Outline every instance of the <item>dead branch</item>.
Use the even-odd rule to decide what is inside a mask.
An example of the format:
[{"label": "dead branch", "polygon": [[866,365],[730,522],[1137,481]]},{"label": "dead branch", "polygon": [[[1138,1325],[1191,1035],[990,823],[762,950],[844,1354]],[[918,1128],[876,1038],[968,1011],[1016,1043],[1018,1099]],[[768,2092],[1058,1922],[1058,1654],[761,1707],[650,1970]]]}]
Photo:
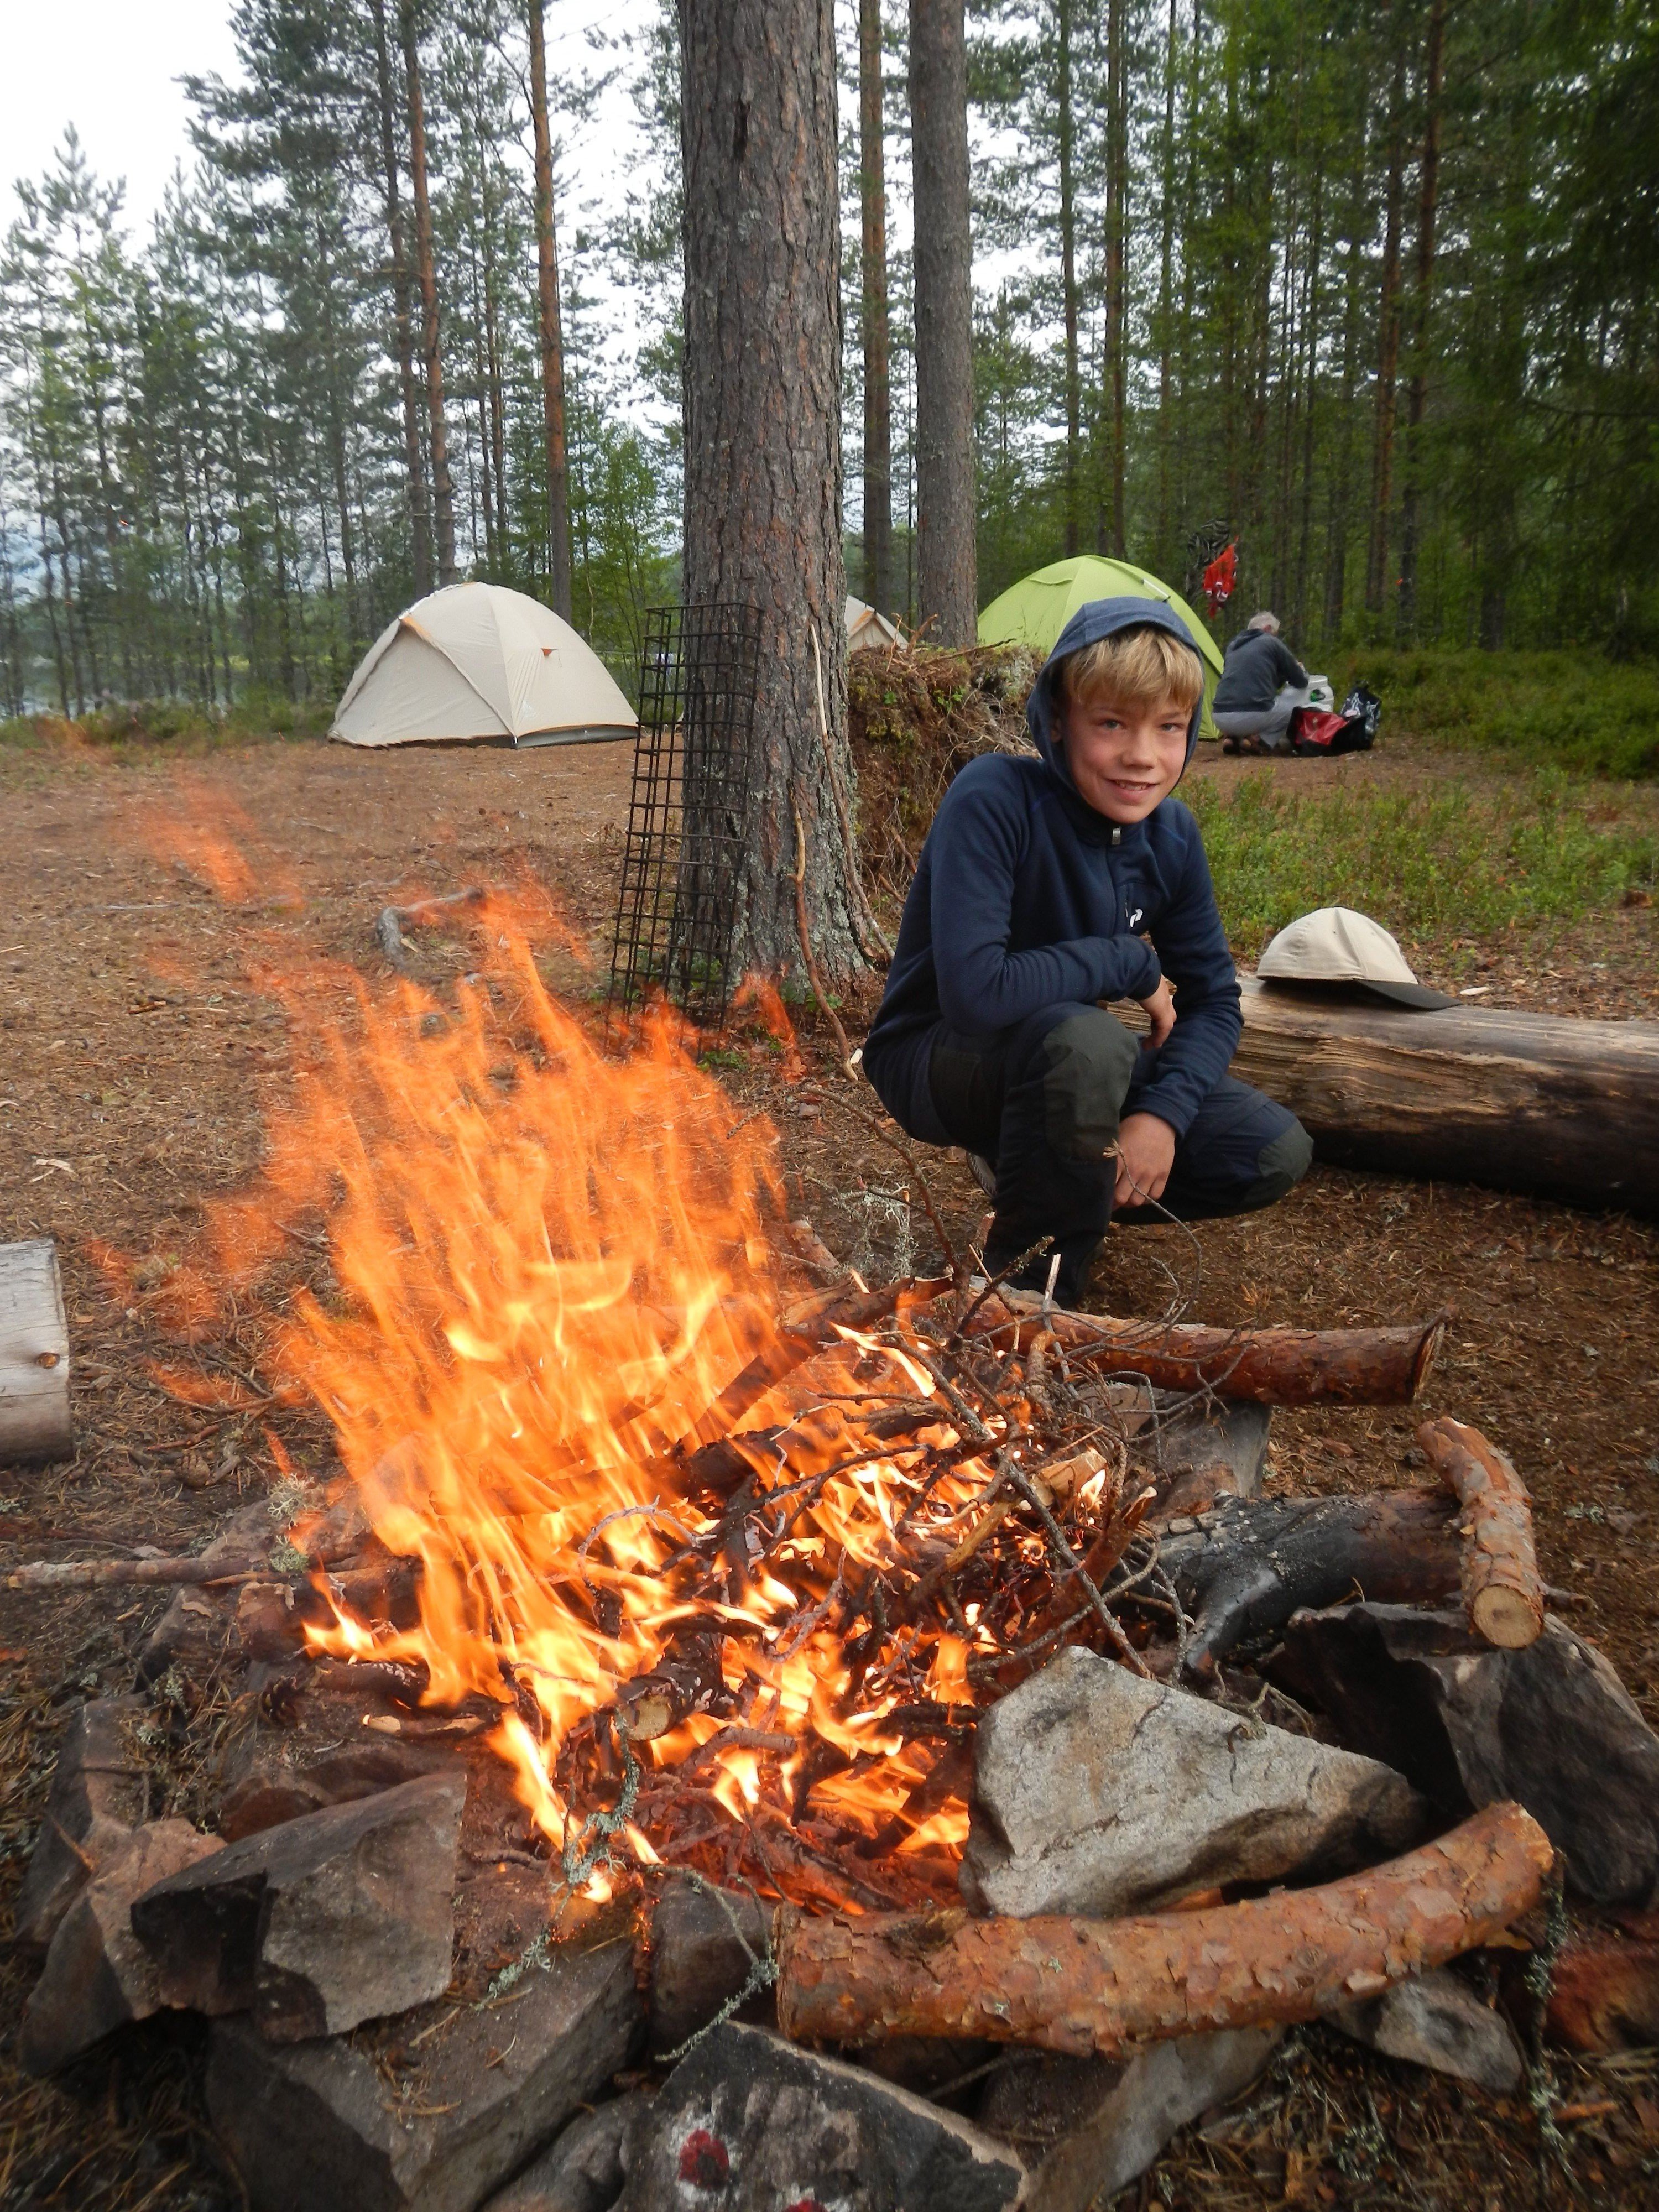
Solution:
[{"label": "dead branch", "polygon": [[1425,1424],[1418,1431],[1419,1443],[1465,1510],[1462,1585],[1468,1619],[1474,1632],[1498,1649],[1516,1650],[1529,1646],[1542,1633],[1545,1612],[1544,1595],[1535,1554],[1528,1493],[1511,1462],[1476,1429],[1444,1417]]},{"label": "dead branch", "polygon": [[18,1565],[6,1574],[5,1587],[15,1590],[33,1591],[113,1586],[210,1585],[239,1583],[270,1575],[270,1569],[228,1570],[225,1563],[204,1557],[128,1559],[112,1559],[78,1561],[34,1561]]},{"label": "dead branch", "polygon": [[1075,2056],[1121,2054],[1129,2045],[1206,2031],[1306,2021],[1490,1941],[1538,1901],[1554,1854],[1543,1830],[1518,1805],[1491,1805],[1443,1837],[1384,1866],[1317,1887],[1201,1910],[1106,1921],[1061,1917],[970,1919],[961,1907],[924,1915],[809,1917],[787,1906],[777,1916],[779,2022],[791,2038],[858,2045],[910,2034],[1024,2042]]}]

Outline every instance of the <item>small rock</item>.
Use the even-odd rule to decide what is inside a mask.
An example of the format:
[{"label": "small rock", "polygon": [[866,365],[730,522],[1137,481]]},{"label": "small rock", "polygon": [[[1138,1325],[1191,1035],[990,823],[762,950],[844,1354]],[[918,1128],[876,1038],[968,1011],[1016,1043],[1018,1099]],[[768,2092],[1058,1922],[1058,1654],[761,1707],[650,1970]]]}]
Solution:
[{"label": "small rock", "polygon": [[[198,1663],[219,1659],[238,1647],[236,1626],[237,1590],[219,1593],[188,1585],[179,1589],[140,1652],[136,1672],[145,1686],[157,1681],[174,1662]],[[262,1500],[234,1511],[201,1556],[229,1576],[266,1565],[275,1534],[267,1503]]]},{"label": "small rock", "polygon": [[666,2208],[708,2206],[709,2212],[802,2212],[812,2206],[844,2212],[1000,2212],[1018,2201],[1025,2171],[1018,2156],[957,2117],[854,2067],[799,2049],[768,2030],[729,2021],[713,2030],[679,2064],[631,2132],[625,2147],[626,2186],[616,2212],[666,2212]]},{"label": "small rock", "polygon": [[304,1767],[295,1767],[277,1759],[250,1769],[225,1796],[220,1808],[219,1832],[228,1843],[235,1842],[327,1806],[357,1801],[451,1765],[452,1753],[386,1740],[349,1747]]},{"label": "small rock", "polygon": [[963,1894],[975,1909],[1019,1917],[1061,1912],[1108,1917],[1145,1910],[1218,1882],[1329,1873],[1397,1854],[1421,1835],[1425,1808],[1407,1784],[1388,1767],[1227,1711],[1181,1689],[1135,1677],[1114,1662],[1072,1646],[991,1710],[978,1728],[970,1831],[960,1876]]},{"label": "small rock", "polygon": [[132,1927],[155,1960],[166,2002],[216,2015],[252,2007],[264,2034],[284,2041],[342,2033],[362,2021],[404,2010],[441,1994],[450,1980],[453,1934],[453,1887],[466,1778],[463,1772],[437,1772],[353,1803],[319,1810],[230,1844],[213,1863],[157,1885],[133,1905]]},{"label": "small rock", "polygon": [[[1204,2112],[1243,2094],[1262,2072],[1285,2032],[1281,2027],[1218,2031],[1159,2043],[1121,2067],[1102,2068],[1104,2093],[1090,2118],[1048,2152],[1032,2176],[1021,2212],[1089,2212],[1146,2171],[1176,2132]],[[1120,2077],[1108,2082],[1107,2071]]]},{"label": "small rock", "polygon": [[[649,2049],[653,2058],[666,2057],[713,2019],[722,2005],[746,1985],[755,1958],[764,1957],[769,1937],[769,1916],[753,1896],[678,1879],[668,1881],[653,1911],[648,1997]],[[745,2015],[775,2016],[775,1999],[769,1986],[745,2009]]]},{"label": "small rock", "polygon": [[1525,2068],[1522,2051],[1505,2019],[1481,2002],[1465,1980],[1442,1967],[1410,1977],[1373,1998],[1344,2005],[1328,2016],[1333,2024],[1354,2040],[1383,2053],[1463,2080],[1495,2095],[1510,2094],[1519,2085]]},{"label": "small rock", "polygon": [[583,1953],[555,1950],[549,1967],[531,1972],[503,2002],[397,2023],[392,2053],[405,2053],[410,2063],[383,2076],[371,2035],[272,2045],[244,2018],[220,2020],[212,2029],[206,2084],[209,2117],[242,2179],[252,2212],[470,2212],[562,2128],[630,2058],[643,2019],[627,1942]]},{"label": "small rock", "polygon": [[624,2186],[623,2144],[630,2127],[637,2124],[650,2100],[644,2091],[635,2091],[577,2118],[516,2179],[487,2202],[481,2212],[610,2212]]},{"label": "small rock", "polygon": [[1524,1806],[1565,1856],[1568,1887],[1591,1901],[1611,1905],[1659,1899],[1659,1737],[1648,1725],[1607,1659],[1559,1619],[1547,1620],[1544,1634],[1523,1650],[1497,1650],[1472,1636],[1462,1614],[1370,1603],[1294,1616],[1273,1672],[1289,1689],[1323,1707],[1346,1743],[1394,1764],[1452,1818],[1505,1799]]},{"label": "small rock", "polygon": [[[1153,1392],[1160,1410],[1155,1483],[1159,1496],[1153,1510],[1157,1518],[1204,1511],[1222,1494],[1252,1498],[1259,1494],[1268,1449],[1271,1408],[1250,1402],[1223,1400],[1200,1403],[1173,1392]],[[1150,1431],[1142,1431],[1142,1449],[1151,1445]]]},{"label": "small rock", "polygon": [[35,2075],[50,2075],[84,2052],[119,2026],[150,2016],[164,2004],[153,1965],[132,1933],[129,1910],[135,1897],[157,1882],[222,1850],[220,1842],[180,1820],[166,1820],[123,1832],[119,1844],[106,1854],[97,1875],[75,1896],[55,1931],[40,1979],[25,2006],[18,2052],[24,2068]]},{"label": "small rock", "polygon": [[148,1789],[144,1771],[134,1758],[129,1730],[147,1708],[139,1697],[124,1697],[84,1703],[68,1722],[57,1759],[40,1835],[19,1894],[14,1923],[14,1940],[25,1951],[45,1952],[71,1902],[111,1854],[123,1846],[146,1814]]}]

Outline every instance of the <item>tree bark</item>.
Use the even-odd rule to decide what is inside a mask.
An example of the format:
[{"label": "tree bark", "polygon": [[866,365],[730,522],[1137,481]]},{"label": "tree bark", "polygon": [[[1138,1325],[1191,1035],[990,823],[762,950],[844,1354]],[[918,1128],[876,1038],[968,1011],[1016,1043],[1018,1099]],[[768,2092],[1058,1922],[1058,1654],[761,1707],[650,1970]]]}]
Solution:
[{"label": "tree bark", "polygon": [[[830,979],[844,978],[861,965],[846,890],[854,857],[844,852],[829,774],[832,756],[847,790],[854,781],[846,735],[845,585],[842,535],[836,64],[831,0],[679,0],[683,71],[681,119],[684,181],[684,306],[685,598],[692,604],[736,603],[757,607],[763,621],[753,809],[739,888],[736,956],[741,965],[775,972],[802,967],[793,882],[798,815],[805,830],[807,926],[818,966]],[[814,633],[821,649],[825,736],[820,729]]]},{"label": "tree bark", "polygon": [[1490,1806],[1441,1838],[1382,1867],[1316,1887],[1200,1910],[1103,1921],[1058,1916],[970,1919],[960,1907],[925,1915],[808,1916],[785,1906],[777,1916],[779,2022],[790,2038],[855,2045],[915,2034],[1018,2041],[1072,2055],[1117,2057],[1131,2045],[1203,2031],[1305,2021],[1489,1942],[1538,1901],[1554,1856],[1546,1834],[1518,1805]]},{"label": "tree bark", "polygon": [[1127,64],[1122,0],[1109,0],[1107,26],[1109,68],[1106,123],[1107,197],[1105,255],[1105,404],[1108,411],[1107,486],[1109,520],[1100,550],[1122,560],[1127,553],[1126,475],[1127,354],[1128,124]]},{"label": "tree bark", "polygon": [[1076,272],[1075,140],[1072,59],[1072,0],[1056,0],[1056,94],[1059,146],[1066,430],[1064,550],[1069,558],[1080,550],[1081,383],[1079,357],[1079,307]]},{"label": "tree bark", "polygon": [[1060,1311],[1043,1316],[1032,1304],[1023,1306],[993,1294],[981,1304],[969,1332],[1027,1344],[1047,1325],[1059,1339],[1071,1364],[1098,1372],[1134,1374],[1158,1388],[1187,1390],[1212,1389],[1220,1396],[1272,1405],[1408,1403],[1427,1377],[1444,1333],[1444,1319],[1407,1327],[1344,1329],[1227,1328],[1201,1324],[1127,1321]]},{"label": "tree bark", "polygon": [[1511,1462],[1474,1429],[1446,1417],[1421,1425],[1417,1442],[1456,1497],[1468,1520],[1462,1584],[1468,1624],[1485,1641],[1501,1650],[1524,1650],[1542,1634],[1545,1615],[1544,1591],[1536,1561],[1528,1494]]},{"label": "tree bark", "polygon": [[1396,637],[1401,645],[1410,643],[1415,634],[1422,425],[1425,406],[1428,338],[1431,310],[1439,160],[1445,0],[1433,0],[1429,18],[1425,67],[1425,121],[1420,164],[1418,228],[1410,382],[1408,390]]},{"label": "tree bark", "polygon": [[911,0],[909,57],[915,230],[915,428],[919,614],[931,642],[958,647],[975,642],[977,625],[970,207],[963,0]]},{"label": "tree bark", "polygon": [[0,1466],[69,1457],[75,1449],[68,1382],[70,1369],[68,1328],[55,1246],[47,1239],[0,1245]]},{"label": "tree bark", "polygon": [[1659,1023],[1571,1018],[1528,1012],[1457,1006],[1426,1012],[1356,1002],[1347,995],[1270,987],[1241,976],[1245,1028],[1232,1072],[1291,1108],[1315,1139],[1319,1158],[1334,1164],[1539,1193],[1581,1205],[1659,1215]]},{"label": "tree bark", "polygon": [[438,586],[443,589],[457,581],[453,494],[448,455],[441,346],[440,320],[427,172],[425,122],[413,0],[400,0],[400,22],[405,70],[410,132],[411,188],[415,210],[416,265],[422,306],[422,348],[428,412],[428,433],[434,490]]},{"label": "tree bark", "polygon": [[881,0],[860,0],[861,284],[864,401],[863,532],[865,590],[870,603],[886,615],[893,611],[890,368],[884,173],[884,45]]},{"label": "tree bark", "polygon": [[548,507],[549,596],[553,611],[568,622],[572,614],[572,584],[563,362],[554,214],[551,146],[547,103],[544,17],[544,0],[528,0],[531,100],[534,137],[535,203],[542,391]]}]

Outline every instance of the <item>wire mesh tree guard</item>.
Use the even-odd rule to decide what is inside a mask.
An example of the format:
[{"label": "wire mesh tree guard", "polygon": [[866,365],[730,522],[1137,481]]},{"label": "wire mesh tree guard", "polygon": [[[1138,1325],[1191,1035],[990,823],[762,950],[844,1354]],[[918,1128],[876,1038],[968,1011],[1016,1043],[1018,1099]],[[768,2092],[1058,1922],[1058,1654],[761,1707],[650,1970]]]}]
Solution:
[{"label": "wire mesh tree guard", "polygon": [[655,608],[647,612],[641,653],[640,718],[616,922],[610,993],[611,1011],[624,1011],[659,992],[700,1024],[716,1026],[723,1020],[735,979],[732,970],[740,874],[748,840],[754,787],[754,735],[761,626],[758,609],[719,604]]}]

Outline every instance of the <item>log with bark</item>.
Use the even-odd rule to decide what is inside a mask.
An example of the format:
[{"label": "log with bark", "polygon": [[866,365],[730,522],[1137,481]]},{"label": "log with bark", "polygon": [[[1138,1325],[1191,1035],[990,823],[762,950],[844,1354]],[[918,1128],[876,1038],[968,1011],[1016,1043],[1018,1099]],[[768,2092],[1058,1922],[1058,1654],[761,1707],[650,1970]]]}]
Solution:
[{"label": "log with bark", "polygon": [[70,1351],[67,1321],[56,1249],[50,1239],[0,1245],[0,1465],[66,1457],[73,1452],[74,1443],[69,1392]]},{"label": "log with bark", "polygon": [[1540,1193],[1583,1205],[1659,1214],[1659,1023],[1571,1018],[1527,1011],[1457,1006],[1426,1012],[1241,977],[1245,1026],[1231,1072],[1293,1109],[1314,1139],[1318,1157],[1334,1164]]},{"label": "log with bark", "polygon": [[1323,1498],[1219,1498],[1212,1511],[1165,1525],[1161,1559],[1184,1607],[1194,1619],[1185,1667],[1189,1677],[1202,1678],[1240,1644],[1270,1636],[1301,1609],[1328,1607],[1358,1592],[1374,1601],[1411,1605],[1443,1599],[1457,1591],[1463,1571],[1459,1547],[1457,1504],[1443,1492],[1415,1489]]},{"label": "log with bark", "polygon": [[1321,1330],[1279,1328],[1232,1329],[1196,1323],[1134,1322],[1060,1311],[1041,1314],[1031,1299],[987,1297],[967,1325],[971,1334],[989,1336],[1000,1346],[1030,1343],[1044,1328],[1054,1332],[1071,1364],[1098,1372],[1138,1375],[1157,1387],[1186,1392],[1207,1389],[1224,1397],[1270,1405],[1407,1403],[1416,1396],[1431,1370],[1444,1335],[1445,1318],[1402,1327]]},{"label": "log with bark", "polygon": [[1329,1884],[1211,1908],[1114,1920],[1057,1917],[970,1918],[960,1909],[921,1915],[809,1917],[787,1906],[778,1914],[779,2022],[791,2038],[858,2045],[912,2034],[1025,2042],[1073,2056],[1117,2056],[1133,2044],[1207,2031],[1307,2021],[1490,1942],[1538,1901],[1553,1856],[1544,1831],[1516,1804],[1488,1808],[1437,1840],[1381,1867]]},{"label": "log with bark", "polygon": [[1474,1428],[1444,1416],[1418,1429],[1418,1442],[1460,1502],[1465,1516],[1463,1597],[1470,1626],[1488,1643],[1502,1650],[1523,1650],[1542,1634],[1545,1614],[1544,1591],[1536,1561],[1528,1494],[1511,1462]]}]

